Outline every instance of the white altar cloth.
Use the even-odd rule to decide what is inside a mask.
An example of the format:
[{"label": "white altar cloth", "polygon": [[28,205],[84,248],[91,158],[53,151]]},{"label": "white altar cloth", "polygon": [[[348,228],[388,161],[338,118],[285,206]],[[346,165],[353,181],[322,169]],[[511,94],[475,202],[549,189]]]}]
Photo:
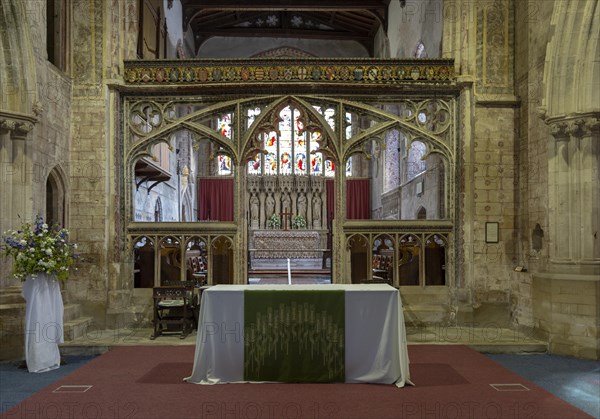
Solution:
[{"label": "white altar cloth", "polygon": [[334,284],[330,285],[218,285],[205,290],[202,296],[193,371],[186,381],[198,384],[211,384],[244,382],[244,290],[343,290],[345,298],[345,382],[350,383],[372,383],[395,384],[398,388],[410,383],[409,363],[403,314],[399,291],[387,284],[359,284],[353,285]]},{"label": "white altar cloth", "polygon": [[26,301],[25,333],[25,357],[29,372],[41,373],[59,368],[60,364],[60,355],[58,344],[64,342],[63,321],[64,307],[59,282],[46,274],[40,273],[34,280],[29,276],[23,285],[22,294]]}]

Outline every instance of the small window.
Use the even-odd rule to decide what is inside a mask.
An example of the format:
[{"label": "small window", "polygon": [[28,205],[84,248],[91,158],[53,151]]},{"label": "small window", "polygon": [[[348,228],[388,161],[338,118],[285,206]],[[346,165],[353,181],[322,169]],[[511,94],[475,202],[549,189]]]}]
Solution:
[{"label": "small window", "polygon": [[47,0],[46,7],[46,42],[48,61],[61,70],[66,71],[66,55],[67,35],[67,6],[71,3],[59,0]]}]

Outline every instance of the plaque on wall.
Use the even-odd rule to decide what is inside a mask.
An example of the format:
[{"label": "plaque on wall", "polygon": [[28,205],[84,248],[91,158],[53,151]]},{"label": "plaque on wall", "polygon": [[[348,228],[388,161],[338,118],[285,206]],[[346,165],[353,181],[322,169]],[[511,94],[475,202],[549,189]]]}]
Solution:
[{"label": "plaque on wall", "polygon": [[485,229],[485,239],[486,243],[498,243],[499,239],[499,223],[497,222],[486,222]]}]

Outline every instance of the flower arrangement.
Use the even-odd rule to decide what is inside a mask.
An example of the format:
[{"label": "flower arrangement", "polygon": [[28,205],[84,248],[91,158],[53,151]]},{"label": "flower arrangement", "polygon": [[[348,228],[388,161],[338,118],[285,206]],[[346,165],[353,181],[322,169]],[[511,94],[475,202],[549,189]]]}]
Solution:
[{"label": "flower arrangement", "polygon": [[38,215],[33,225],[29,223],[24,224],[19,231],[12,230],[4,233],[3,244],[0,249],[4,255],[12,256],[14,261],[13,268],[13,273],[16,278],[24,281],[29,275],[35,277],[37,273],[45,273],[56,276],[61,282],[68,278],[69,271],[75,262],[77,256],[74,252],[78,245],[68,243],[69,230],[65,229],[51,228],[45,223],[42,217]]},{"label": "flower arrangement", "polygon": [[278,214],[273,213],[267,222],[267,226],[272,229],[277,229],[281,228],[281,220]]},{"label": "flower arrangement", "polygon": [[292,223],[292,227],[295,229],[301,229],[306,227],[306,221],[304,217],[300,215],[296,215],[293,219]]}]

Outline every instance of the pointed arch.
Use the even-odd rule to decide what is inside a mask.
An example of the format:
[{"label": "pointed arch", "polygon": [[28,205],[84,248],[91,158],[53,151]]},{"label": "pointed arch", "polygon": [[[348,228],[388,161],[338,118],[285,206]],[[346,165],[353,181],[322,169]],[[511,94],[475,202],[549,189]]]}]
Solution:
[{"label": "pointed arch", "polygon": [[[547,47],[546,54],[546,64],[544,70],[544,81],[545,93],[542,105],[548,118],[577,112],[581,113],[598,111],[600,107],[600,100],[596,93],[600,87],[600,63],[597,59],[599,44],[599,36],[589,36],[600,32],[600,6],[597,1],[564,0],[555,2],[551,24],[554,29],[554,34]],[[575,96],[572,92],[579,92]]]},{"label": "pointed arch", "polygon": [[57,164],[49,173],[46,179],[46,220],[49,225],[53,225],[56,224],[61,227],[66,227],[67,218],[67,177],[61,167]]},{"label": "pointed arch", "polygon": [[0,54],[3,58],[0,62],[0,86],[6,89],[0,97],[0,109],[23,115],[30,115],[33,105],[37,100],[37,85],[36,64],[30,30],[30,24],[27,20],[26,2],[18,0],[3,0],[0,4],[0,27],[4,29],[0,33]]}]

